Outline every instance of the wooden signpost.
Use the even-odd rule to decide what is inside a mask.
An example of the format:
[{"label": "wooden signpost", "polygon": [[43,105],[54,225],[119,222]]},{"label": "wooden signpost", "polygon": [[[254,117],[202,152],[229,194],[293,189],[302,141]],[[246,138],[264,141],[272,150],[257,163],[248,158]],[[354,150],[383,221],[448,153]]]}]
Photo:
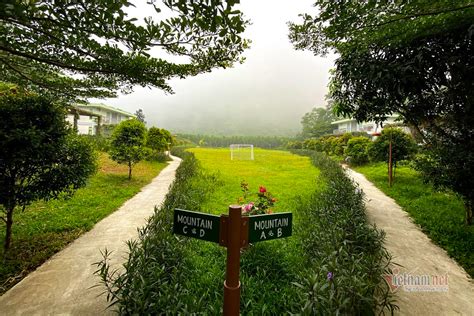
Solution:
[{"label": "wooden signpost", "polygon": [[250,216],[242,216],[242,208],[238,205],[231,205],[229,208],[229,215],[222,215],[220,216],[178,209],[174,209],[174,219],[173,232],[180,235],[218,243],[227,248],[226,278],[224,282],[224,315],[239,315],[240,311],[240,282],[239,278],[240,268],[240,249],[251,243],[287,237],[291,236],[292,232],[292,213],[281,213]]}]

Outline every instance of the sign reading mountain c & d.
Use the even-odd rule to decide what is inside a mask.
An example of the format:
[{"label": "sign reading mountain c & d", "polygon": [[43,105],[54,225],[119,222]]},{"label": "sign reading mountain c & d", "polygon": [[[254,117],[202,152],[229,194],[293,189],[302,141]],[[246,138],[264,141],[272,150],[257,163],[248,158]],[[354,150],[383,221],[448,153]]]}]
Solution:
[{"label": "sign reading mountain c & d", "polygon": [[249,217],[249,242],[252,243],[269,240],[281,238],[288,237],[292,235],[292,213],[277,213],[275,214],[257,215]]},{"label": "sign reading mountain c & d", "polygon": [[204,213],[195,212],[178,209],[174,209],[174,218],[173,233],[185,236],[218,243],[219,242],[220,220],[220,216],[212,215]]}]

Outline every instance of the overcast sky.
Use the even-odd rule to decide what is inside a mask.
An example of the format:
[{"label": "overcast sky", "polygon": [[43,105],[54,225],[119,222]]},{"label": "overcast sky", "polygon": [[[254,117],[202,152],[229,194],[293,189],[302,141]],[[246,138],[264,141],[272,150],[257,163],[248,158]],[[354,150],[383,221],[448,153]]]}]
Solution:
[{"label": "overcast sky", "polygon": [[246,30],[245,37],[252,41],[251,48],[245,52],[246,62],[229,69],[217,69],[209,73],[183,79],[169,81],[176,94],[167,95],[159,89],[136,88],[134,93],[113,99],[95,100],[133,113],[139,108],[143,109],[148,126],[164,127],[174,132],[238,135],[290,135],[299,132],[301,117],[315,106],[325,106],[326,102],[324,98],[327,92],[328,72],[333,66],[334,56],[324,58],[313,56],[311,52],[295,51],[288,39],[287,21],[299,21],[298,13],[313,12],[312,1],[252,0],[242,0],[239,8],[252,23]]}]

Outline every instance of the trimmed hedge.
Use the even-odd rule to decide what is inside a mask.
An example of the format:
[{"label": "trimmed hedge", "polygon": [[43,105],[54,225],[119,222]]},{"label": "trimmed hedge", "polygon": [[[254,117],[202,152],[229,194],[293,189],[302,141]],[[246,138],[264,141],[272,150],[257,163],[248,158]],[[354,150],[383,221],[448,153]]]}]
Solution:
[{"label": "trimmed hedge", "polygon": [[[280,262],[272,250],[272,244],[257,244],[243,253],[241,275],[247,287],[243,289],[245,295],[250,295],[249,278],[257,278],[259,289],[272,289],[274,280],[285,274],[288,278],[284,283],[293,294],[274,299],[266,312],[311,314],[372,314],[377,310],[397,308],[392,304],[389,288],[382,278],[384,273],[388,273],[389,255],[383,247],[383,233],[368,225],[366,220],[362,192],[355,187],[336,163],[323,155],[317,153],[311,155],[312,162],[319,168],[326,183],[324,189],[315,191],[311,198],[300,201],[298,213],[301,218],[297,223],[306,223],[294,227],[294,237],[297,241],[299,255],[297,263]],[[146,227],[140,230],[138,241],[129,242],[130,254],[123,273],[117,274],[110,270],[107,252],[103,261],[98,263],[97,272],[106,288],[109,301],[118,305],[119,314],[190,314],[194,313],[221,314],[223,267],[226,252],[217,247],[210,251],[211,257],[205,258],[196,266],[192,261],[206,245],[187,238],[176,238],[171,231],[174,207],[197,210],[219,182],[218,177],[201,172],[198,162],[193,155],[185,152],[183,161],[177,172],[175,181],[161,209],[154,214]],[[209,274],[198,280],[188,278],[200,271],[199,264],[207,264]],[[243,299],[241,308],[243,314],[264,313],[264,310],[255,310],[253,306],[247,306]],[[333,277],[328,278],[329,271]]]},{"label": "trimmed hedge", "polygon": [[323,153],[307,152],[299,153],[309,155],[314,165],[319,168],[326,183],[325,189],[313,195],[310,200],[300,206],[306,218],[302,221],[313,224],[296,227],[302,235],[302,246],[308,261],[309,274],[303,276],[297,285],[303,289],[305,293],[301,313],[305,315],[371,315],[376,311],[387,310],[392,311],[398,308],[393,302],[389,286],[383,279],[384,274],[392,273],[389,267],[391,256],[383,245],[384,233],[369,225],[365,213],[364,194],[355,183],[350,180],[339,165]]},{"label": "trimmed hedge", "polygon": [[147,315],[164,313],[173,314],[180,314],[187,310],[188,306],[192,306],[200,299],[190,295],[187,289],[182,286],[188,272],[185,253],[185,244],[189,241],[185,239],[177,239],[172,233],[173,211],[176,207],[199,210],[199,206],[206,193],[193,186],[191,179],[198,173],[198,164],[193,155],[187,153],[176,172],[176,177],[167,195],[164,203],[160,209],[155,208],[155,214],[149,220],[146,226],[140,229],[138,240],[127,242],[129,249],[129,258],[123,266],[125,272],[119,273],[110,269],[109,258],[109,253],[105,251],[103,260],[97,263],[98,268],[96,272],[106,289],[108,301],[117,306],[119,314]]}]

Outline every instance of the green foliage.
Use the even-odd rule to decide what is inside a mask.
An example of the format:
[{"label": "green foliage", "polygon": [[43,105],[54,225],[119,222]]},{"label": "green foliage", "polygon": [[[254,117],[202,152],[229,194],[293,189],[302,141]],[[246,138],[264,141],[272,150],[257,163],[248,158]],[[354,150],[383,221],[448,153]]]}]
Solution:
[{"label": "green foliage", "polygon": [[[316,168],[312,168],[308,159],[281,152],[260,150],[259,156],[268,158],[260,162],[239,161],[237,165],[229,159],[227,149],[193,149],[200,163],[192,155],[186,154],[163,206],[140,232],[138,241],[129,243],[130,255],[123,273],[118,274],[111,271],[106,258],[99,264],[97,272],[106,286],[111,303],[116,303],[120,314],[220,314],[222,305],[222,283],[225,267],[225,250],[215,244],[172,235],[173,209],[177,207],[204,212],[211,211],[221,214],[221,209],[226,209],[232,197],[236,198],[240,195],[239,184],[242,179],[236,176],[245,174],[252,183],[273,172],[277,174],[268,185],[276,188],[275,194],[279,198],[274,208],[293,209],[295,222],[293,237],[254,245],[242,252],[241,269],[242,290],[241,307],[242,313],[255,314],[268,314],[295,313],[306,310],[307,303],[314,295],[306,296],[306,286],[298,286],[293,283],[307,284],[308,275],[319,274],[319,262],[330,256],[335,268],[335,281],[341,284],[336,296],[327,291],[322,281],[328,284],[325,270],[317,292],[319,304],[310,304],[318,313],[339,308],[346,313],[370,313],[377,304],[374,298],[375,293],[380,307],[390,301],[383,290],[388,288],[381,278],[386,257],[381,248],[380,233],[367,226],[363,212],[356,210],[356,220],[351,209],[352,205],[363,205],[360,193],[356,193],[349,180],[337,200],[341,204],[334,213],[331,233],[326,234],[327,223],[314,218],[316,212],[305,207],[315,204],[310,194],[321,187]],[[311,242],[326,250],[315,256],[314,247],[303,245]],[[210,170],[210,166],[215,166],[219,161],[219,175]],[[313,237],[316,231],[322,238],[317,242]],[[297,175],[293,183],[287,179]],[[301,193],[300,198],[295,198],[295,192]],[[310,187],[307,193],[300,190]],[[327,199],[334,195],[327,192]],[[349,302],[341,297],[350,297]],[[344,214],[338,219],[337,213]],[[263,176],[261,170],[267,170]],[[285,168],[280,168],[286,162]]]},{"label": "green foliage", "polygon": [[413,157],[417,149],[416,145],[412,137],[399,128],[386,127],[382,131],[381,135],[368,147],[368,154],[371,161],[383,161],[387,163],[389,162],[389,148],[390,140],[392,143],[392,164],[396,167],[399,162],[403,160],[407,160]]},{"label": "green foliage", "polygon": [[[135,174],[133,180],[124,182],[126,176],[122,173],[127,168],[108,159],[108,154],[101,153],[99,157],[99,171],[89,179],[86,186],[77,190],[72,197],[62,196],[58,199],[47,201],[37,201],[26,207],[24,212],[14,212],[14,240],[5,259],[0,266],[0,294],[5,292],[25,277],[29,272],[33,271],[47,260],[85,232],[93,228],[95,224],[116,210],[126,201],[139,192],[142,187],[150,182],[166,165],[158,163],[143,162],[138,164],[134,170]],[[5,226],[0,225],[0,236],[5,236]],[[3,252],[0,248],[0,258]]]},{"label": "green foliage", "polygon": [[334,48],[339,55],[330,87],[330,97],[334,101],[337,114],[354,116],[359,121],[383,121],[384,117],[395,112],[399,113],[406,124],[416,129],[423,139],[427,149],[426,159],[417,167],[424,173],[424,178],[437,186],[451,189],[464,197],[466,209],[466,223],[472,223],[473,189],[474,170],[472,166],[474,139],[472,132],[474,128],[474,91],[473,86],[474,60],[472,24],[474,17],[474,5],[471,0],[451,1],[365,2],[330,3],[320,0],[315,3],[321,14],[315,18],[304,14],[302,25],[290,24],[291,39],[297,49],[308,49],[317,54],[325,53],[327,49]]},{"label": "green foliage", "polygon": [[470,276],[474,278],[474,226],[463,225],[464,216],[463,201],[458,195],[450,191],[438,191],[431,185],[423,182],[421,174],[408,166],[402,165],[397,168],[397,181],[398,185],[390,187],[387,182],[387,170],[384,163],[374,163],[355,168],[355,170],[365,175],[372,183],[397,202],[414,220],[429,237],[433,241],[440,246],[466,270]]},{"label": "green foliage", "polygon": [[[307,266],[311,272],[302,275],[301,279],[296,283],[304,292],[300,314],[305,315],[372,315],[377,310],[393,310],[399,308],[394,304],[389,286],[383,280],[384,275],[390,273],[389,267],[391,256],[383,245],[384,233],[368,225],[365,212],[363,192],[347,177],[339,165],[322,153],[311,153],[311,161],[320,169],[326,183],[324,190],[313,195],[299,207],[299,212],[304,215],[302,221],[308,224],[295,227],[301,234],[301,245],[308,260]],[[359,138],[353,138],[350,142]]]},{"label": "green foliage", "polygon": [[146,125],[145,116],[142,109],[138,109],[135,113],[136,117],[136,119]]},{"label": "green foliage", "polygon": [[[467,147],[466,143],[460,144],[453,143],[445,139],[434,142],[429,145],[428,150],[423,151],[422,155],[418,155],[414,165],[416,170],[420,171],[424,181],[433,184],[436,188],[446,190],[451,190],[459,194],[464,199],[465,213],[465,223],[472,226],[473,218],[474,196],[474,181],[473,177],[474,173],[474,153],[471,147]],[[473,137],[470,136],[472,142]]]},{"label": "green foliage", "polygon": [[302,127],[302,137],[307,138],[318,137],[332,133],[333,129],[334,129],[331,123],[334,119],[334,116],[331,109],[319,108],[313,108],[311,112],[306,113],[303,117],[301,121]]},{"label": "green foliage", "polygon": [[345,150],[345,155],[349,157],[351,164],[360,165],[368,162],[368,155],[367,151],[368,147],[371,143],[369,139],[365,137],[354,137],[349,140],[347,144],[347,148]]},{"label": "green foliage", "polygon": [[255,147],[272,149],[277,148],[283,148],[290,139],[288,137],[268,136],[229,136],[207,135],[178,134],[178,137],[188,140],[195,144],[195,145],[211,147],[228,147],[232,144],[253,144]]},{"label": "green foliage", "polygon": [[184,286],[184,281],[190,272],[188,266],[189,262],[186,258],[185,247],[189,240],[180,240],[172,234],[173,211],[175,207],[197,210],[202,199],[206,196],[206,191],[211,187],[203,187],[195,186],[191,180],[198,171],[197,160],[188,153],[177,170],[175,179],[161,209],[156,209],[154,215],[145,227],[139,230],[139,240],[127,242],[130,252],[128,260],[124,265],[124,273],[117,274],[110,270],[106,251],[104,255],[104,260],[99,262],[97,272],[108,291],[108,298],[110,302],[116,303],[120,314],[153,314],[168,313],[175,314],[184,313],[190,308],[201,305],[200,298],[190,295],[189,289]]},{"label": "green foliage", "polygon": [[95,150],[103,152],[107,152],[110,150],[111,146],[111,141],[109,137],[107,137],[100,135],[79,135],[79,137],[84,139],[88,141]]},{"label": "green foliage", "polygon": [[401,2],[371,1],[331,2],[323,0],[315,0],[314,9],[318,14],[314,16],[307,14],[301,14],[302,24],[289,23],[290,34],[289,36],[296,49],[307,49],[318,55],[323,55],[335,48],[340,54],[356,50],[365,51],[375,47],[402,46],[417,39],[421,36],[430,36],[447,32],[461,25],[470,25],[474,17],[474,6],[470,0],[451,1],[447,0],[433,1],[415,1]]},{"label": "green foliage", "polygon": [[18,206],[24,207],[34,201],[54,199],[66,195],[72,195],[75,190],[85,185],[88,177],[96,171],[96,157],[89,143],[73,134],[65,120],[65,114],[62,105],[54,103],[50,98],[39,95],[26,95],[22,93],[5,95],[0,97],[0,117],[6,118],[0,126],[0,191],[0,203],[6,216],[2,218],[6,224],[5,250],[9,248],[11,237],[12,218],[14,209]]},{"label": "green foliage", "polygon": [[155,151],[159,152],[163,152],[169,149],[173,143],[173,138],[171,134],[168,130],[155,127],[151,127],[148,131],[146,144],[147,146]]},{"label": "green foliage", "polygon": [[132,119],[121,122],[114,130],[112,135],[110,155],[113,160],[119,163],[128,165],[129,169],[129,179],[131,179],[132,173],[132,165],[143,159],[146,153],[145,147],[146,133],[145,125],[141,122],[135,119]]},{"label": "green foliage", "polygon": [[[131,91],[133,85],[153,86],[168,92],[173,92],[166,81],[174,77],[181,78],[207,72],[216,67],[229,68],[233,63],[244,61],[239,56],[248,46],[248,41],[240,37],[248,23],[243,17],[242,13],[234,8],[236,1],[203,1],[163,0],[161,4],[151,1],[147,2],[149,17],[141,21],[131,17],[126,13],[133,4],[126,0],[110,1],[106,0],[77,2],[23,1],[9,1],[0,3],[0,65],[0,77],[9,82],[42,90],[70,98],[81,97],[107,97],[116,96],[116,89],[126,93]],[[157,48],[168,54],[187,57],[188,63],[173,63],[161,58],[150,56],[152,49]],[[173,17],[158,19],[161,9],[174,11]]]}]

